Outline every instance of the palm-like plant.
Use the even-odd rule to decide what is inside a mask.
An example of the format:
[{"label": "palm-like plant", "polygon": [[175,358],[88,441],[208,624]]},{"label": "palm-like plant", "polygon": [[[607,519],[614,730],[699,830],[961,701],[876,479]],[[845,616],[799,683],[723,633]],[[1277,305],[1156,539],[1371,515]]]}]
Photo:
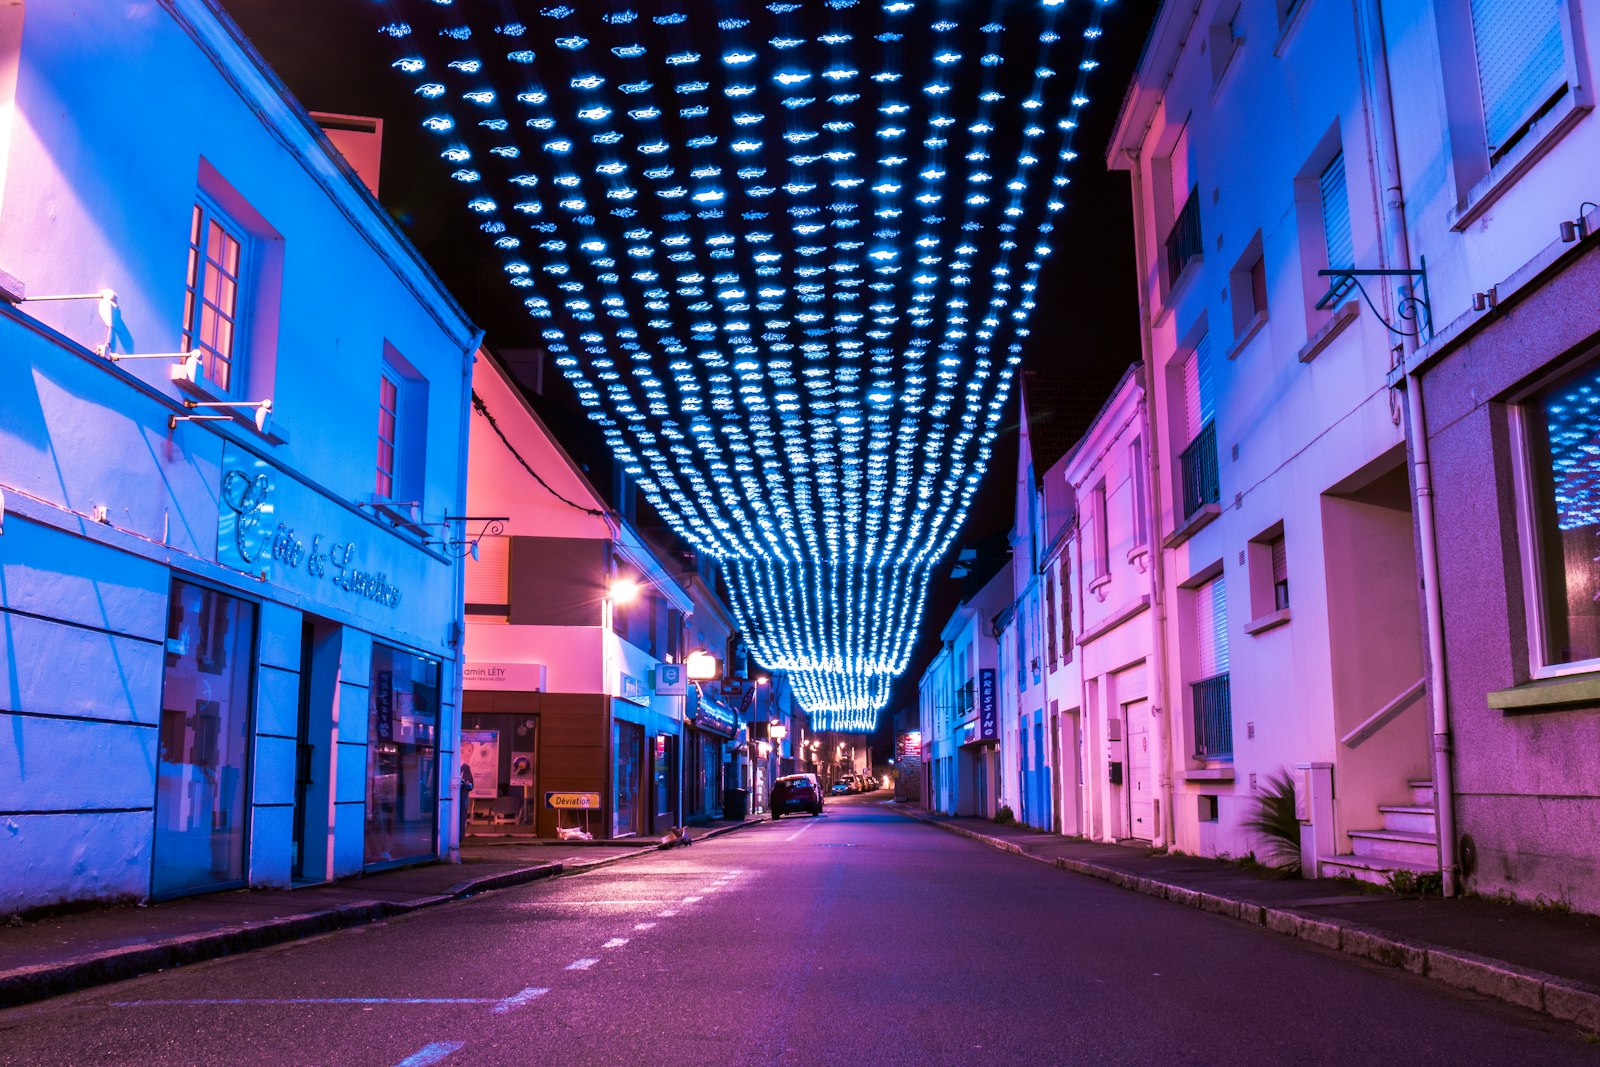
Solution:
[{"label": "palm-like plant", "polygon": [[1264,836],[1265,842],[1262,850],[1264,861],[1285,877],[1298,876],[1301,870],[1301,825],[1296,813],[1294,780],[1286,771],[1267,776],[1264,791],[1254,799],[1254,810],[1243,822],[1244,828]]}]

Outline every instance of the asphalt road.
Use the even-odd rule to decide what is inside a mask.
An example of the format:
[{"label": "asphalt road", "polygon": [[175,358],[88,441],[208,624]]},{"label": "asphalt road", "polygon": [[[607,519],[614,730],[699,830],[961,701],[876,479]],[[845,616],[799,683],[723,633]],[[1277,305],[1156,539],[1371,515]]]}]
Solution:
[{"label": "asphalt road", "polygon": [[975,844],[886,811],[879,796],[831,800],[824,817],[792,816],[694,845],[286,946],[146,977],[0,1014],[0,1065],[172,1064],[267,1065],[555,1065],[847,1064],[865,1067],[1088,1063],[1451,1064],[1600,1064],[1600,1049],[1567,1026],[1206,913],[1128,892]]}]

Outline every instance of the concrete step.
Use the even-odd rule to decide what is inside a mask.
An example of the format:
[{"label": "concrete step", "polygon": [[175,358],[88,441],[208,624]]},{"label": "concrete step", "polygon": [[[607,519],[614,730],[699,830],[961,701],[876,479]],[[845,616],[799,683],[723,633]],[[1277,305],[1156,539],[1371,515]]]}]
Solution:
[{"label": "concrete step", "polygon": [[1429,779],[1415,779],[1407,781],[1408,786],[1411,792],[1411,804],[1421,806],[1433,806],[1435,799],[1434,783]]},{"label": "concrete step", "polygon": [[1380,805],[1378,809],[1382,817],[1382,829],[1387,830],[1437,835],[1437,817],[1435,809],[1430,806],[1414,805]]},{"label": "concrete step", "polygon": [[1424,863],[1401,860],[1349,855],[1320,858],[1321,876],[1327,878],[1349,877],[1376,885],[1389,885],[1392,873],[1399,870],[1409,871],[1417,875],[1439,872],[1437,863]]},{"label": "concrete step", "polygon": [[1431,863],[1436,861],[1438,844],[1435,834],[1377,829],[1350,831],[1353,853],[1358,856],[1423,863]]}]

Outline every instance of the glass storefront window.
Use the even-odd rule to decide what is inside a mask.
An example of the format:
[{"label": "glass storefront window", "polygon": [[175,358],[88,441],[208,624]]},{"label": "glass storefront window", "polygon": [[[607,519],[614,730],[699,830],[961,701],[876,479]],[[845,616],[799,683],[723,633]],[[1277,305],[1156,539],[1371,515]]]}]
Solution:
[{"label": "glass storefront window", "polygon": [[368,867],[436,856],[436,839],[440,663],[380,644],[373,645],[369,710],[365,861]]},{"label": "glass storefront window", "polygon": [[618,837],[639,833],[642,750],[644,739],[643,726],[616,720],[614,727],[615,777],[615,798],[613,836]]},{"label": "glass storefront window", "polygon": [[165,897],[241,885],[245,878],[246,779],[255,636],[255,611],[250,603],[195,584],[173,580],[169,605],[158,756],[152,896]]},{"label": "glass storefront window", "polygon": [[1552,665],[1600,659],[1600,466],[1595,457],[1600,448],[1600,366],[1593,365],[1544,389],[1525,406],[1532,454],[1532,473],[1538,499],[1535,515],[1540,543],[1538,584],[1542,603],[1545,662]]}]

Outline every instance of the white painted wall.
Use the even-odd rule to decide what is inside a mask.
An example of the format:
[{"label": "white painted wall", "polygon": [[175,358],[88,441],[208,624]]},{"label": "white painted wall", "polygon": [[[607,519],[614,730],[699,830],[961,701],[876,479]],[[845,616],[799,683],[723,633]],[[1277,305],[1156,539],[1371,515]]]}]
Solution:
[{"label": "white painted wall", "polygon": [[[301,613],[313,612],[344,630],[337,741],[320,746],[318,767],[331,787],[322,875],[361,870],[370,646],[376,638],[444,661],[440,766],[452,765],[458,668],[451,638],[459,613],[459,567],[356,506],[373,492],[379,367],[387,341],[428,381],[423,518],[436,519],[462,506],[462,416],[475,332],[377,203],[327,153],[313,126],[249,48],[197,0],[135,10],[104,0],[27,4],[8,123],[0,122],[0,267],[37,295],[113,288],[118,295],[115,352],[171,352],[179,346],[190,208],[201,185],[270,229],[257,280],[271,293],[254,307],[249,399],[271,396],[281,439],[262,438],[241,423],[167,423],[184,410],[164,359],[112,364],[91,351],[106,335],[93,300],[0,309],[0,481],[9,511],[0,550],[0,728],[0,785],[8,815],[0,842],[0,898],[18,909],[73,900],[143,899],[150,891],[156,753],[169,582],[175,574],[208,582],[259,604],[248,842],[250,884],[287,884]],[[305,539],[356,543],[358,566],[382,573],[403,592],[398,608],[343,591],[301,566],[274,566],[264,580],[218,562],[221,469],[250,453],[272,472],[279,517]],[[439,826],[451,827],[449,790],[439,798]]]}]

